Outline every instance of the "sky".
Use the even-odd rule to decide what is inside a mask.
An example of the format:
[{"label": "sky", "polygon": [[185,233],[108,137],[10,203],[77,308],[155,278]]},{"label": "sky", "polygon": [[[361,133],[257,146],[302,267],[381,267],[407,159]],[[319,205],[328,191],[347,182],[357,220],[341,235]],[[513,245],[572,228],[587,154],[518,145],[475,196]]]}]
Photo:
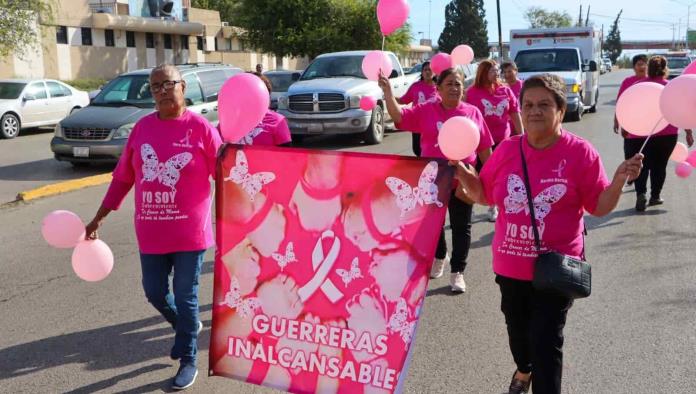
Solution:
[{"label": "sky", "polygon": [[[502,33],[504,41],[509,41],[509,29],[527,28],[528,24],[523,17],[524,11],[531,6],[537,6],[552,11],[565,11],[570,14],[574,21],[578,19],[580,5],[583,5],[583,18],[586,17],[587,9],[590,5],[590,21],[594,21],[599,28],[603,23],[606,36],[619,10],[624,9],[619,25],[622,39],[631,40],[661,39],[670,40],[679,33],[679,23],[681,17],[681,36],[684,37],[687,19],[687,6],[691,3],[689,26],[696,30],[696,0],[527,0],[500,0]],[[449,0],[408,0],[411,10],[409,20],[411,24],[415,43],[421,38],[428,38],[429,24],[430,18],[430,35],[435,45],[444,26],[444,12]],[[498,41],[498,30],[496,4],[496,0],[484,0],[489,38],[489,41]]]}]

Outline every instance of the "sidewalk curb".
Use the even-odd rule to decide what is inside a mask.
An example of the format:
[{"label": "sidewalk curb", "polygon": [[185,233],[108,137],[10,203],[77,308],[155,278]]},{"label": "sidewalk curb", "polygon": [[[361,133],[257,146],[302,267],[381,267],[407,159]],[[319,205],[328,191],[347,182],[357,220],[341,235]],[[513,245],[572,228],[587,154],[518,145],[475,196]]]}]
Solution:
[{"label": "sidewalk curb", "polygon": [[102,185],[110,182],[112,178],[112,173],[109,173],[61,182],[44,186],[34,189],[18,193],[15,201],[28,201],[64,193],[92,186]]}]

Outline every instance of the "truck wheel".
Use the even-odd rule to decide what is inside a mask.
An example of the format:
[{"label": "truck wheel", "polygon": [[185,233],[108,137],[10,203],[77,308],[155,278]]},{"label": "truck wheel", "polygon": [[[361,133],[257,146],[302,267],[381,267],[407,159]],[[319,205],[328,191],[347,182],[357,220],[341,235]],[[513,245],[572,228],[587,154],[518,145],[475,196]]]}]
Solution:
[{"label": "truck wheel", "polygon": [[18,118],[14,115],[10,113],[5,113],[0,119],[0,137],[7,139],[11,139],[15,137],[19,134],[20,128],[20,123]]},{"label": "truck wheel", "polygon": [[372,117],[369,125],[364,135],[364,139],[367,144],[372,145],[381,143],[383,139],[385,127],[384,122],[384,114],[383,110],[381,106],[377,105],[372,112]]},{"label": "truck wheel", "polygon": [[578,108],[575,112],[568,114],[568,120],[571,121],[576,122],[581,120],[584,110],[582,103],[580,103]]},{"label": "truck wheel", "polygon": [[599,96],[599,90],[597,90],[595,94],[595,99],[593,104],[590,108],[588,112],[591,113],[596,113],[597,111],[597,107]]}]

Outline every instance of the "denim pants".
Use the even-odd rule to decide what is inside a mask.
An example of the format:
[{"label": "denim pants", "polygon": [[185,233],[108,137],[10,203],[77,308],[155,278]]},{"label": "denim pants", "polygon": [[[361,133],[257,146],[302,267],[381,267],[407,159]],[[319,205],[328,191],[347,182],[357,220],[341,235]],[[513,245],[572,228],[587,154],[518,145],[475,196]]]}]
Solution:
[{"label": "denim pants", "polygon": [[[181,357],[182,363],[189,362],[196,363],[197,345],[197,332],[199,317],[198,291],[200,271],[205,250],[198,251],[177,252],[165,254],[140,254],[142,271],[142,282],[147,300],[153,305],[172,326],[176,330],[174,347],[171,354]],[[169,276],[173,268],[174,273],[173,278],[173,294],[169,289]]]}]

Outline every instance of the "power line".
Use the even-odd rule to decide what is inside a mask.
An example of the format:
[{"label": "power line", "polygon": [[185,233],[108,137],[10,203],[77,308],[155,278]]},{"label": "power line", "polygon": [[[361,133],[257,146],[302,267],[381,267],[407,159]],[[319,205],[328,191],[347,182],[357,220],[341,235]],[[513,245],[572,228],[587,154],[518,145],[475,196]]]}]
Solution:
[{"label": "power line", "polygon": [[[673,22],[663,21],[644,19],[637,18],[623,17],[623,16],[619,19],[622,20],[631,21],[635,22],[648,23],[660,24],[671,25],[675,23]],[[617,16],[612,16],[593,13],[589,14],[597,17],[601,17],[615,19],[616,17]]]}]

